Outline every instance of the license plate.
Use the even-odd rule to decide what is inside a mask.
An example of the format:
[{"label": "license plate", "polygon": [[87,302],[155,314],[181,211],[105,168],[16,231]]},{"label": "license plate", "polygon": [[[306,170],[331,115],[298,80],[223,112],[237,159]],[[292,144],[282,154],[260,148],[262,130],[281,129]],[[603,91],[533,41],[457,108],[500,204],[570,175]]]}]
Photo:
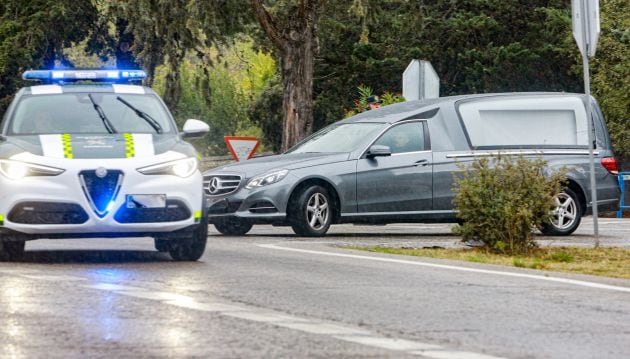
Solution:
[{"label": "license plate", "polygon": [[143,194],[141,195],[126,195],[126,208],[166,208],[166,194]]}]

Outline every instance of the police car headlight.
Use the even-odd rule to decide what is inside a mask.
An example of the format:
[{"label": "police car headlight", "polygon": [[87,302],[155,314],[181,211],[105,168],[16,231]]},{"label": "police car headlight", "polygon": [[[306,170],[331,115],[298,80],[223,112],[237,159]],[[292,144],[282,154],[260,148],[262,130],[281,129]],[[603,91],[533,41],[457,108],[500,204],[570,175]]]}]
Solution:
[{"label": "police car headlight", "polygon": [[64,172],[66,170],[52,167],[33,164],[10,160],[0,160],[0,173],[5,177],[11,180],[18,180],[25,177],[40,176],[56,176]]},{"label": "police car headlight", "polygon": [[289,172],[289,170],[284,169],[282,170],[275,171],[263,175],[257,176],[251,179],[246,186],[247,189],[250,189],[260,187],[278,182],[285,178]]},{"label": "police car headlight", "polygon": [[198,163],[196,158],[192,157],[179,160],[164,163],[145,167],[136,169],[141,173],[147,175],[174,175],[183,178],[190,177],[196,171],[198,167]]}]

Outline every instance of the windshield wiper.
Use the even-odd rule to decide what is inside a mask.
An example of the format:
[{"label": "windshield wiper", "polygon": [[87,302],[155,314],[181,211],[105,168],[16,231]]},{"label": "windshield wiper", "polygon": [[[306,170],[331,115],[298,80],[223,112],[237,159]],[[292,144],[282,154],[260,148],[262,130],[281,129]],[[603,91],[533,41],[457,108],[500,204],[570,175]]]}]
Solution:
[{"label": "windshield wiper", "polygon": [[92,96],[92,94],[88,94],[88,96],[93,105],[94,109],[96,110],[104,125],[107,130],[110,134],[117,133],[117,132],[113,125],[108,119],[100,105],[97,104],[94,100]]},{"label": "windshield wiper", "polygon": [[163,133],[162,127],[159,123],[148,114],[145,112],[138,109],[125,100],[119,96],[118,95],[117,99],[135,112],[137,116],[143,119],[159,134]]}]

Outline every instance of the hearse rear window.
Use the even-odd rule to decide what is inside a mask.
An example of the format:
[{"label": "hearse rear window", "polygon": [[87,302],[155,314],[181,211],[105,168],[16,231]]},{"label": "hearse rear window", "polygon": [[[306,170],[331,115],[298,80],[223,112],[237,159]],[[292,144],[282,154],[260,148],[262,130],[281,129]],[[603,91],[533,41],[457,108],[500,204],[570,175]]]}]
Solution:
[{"label": "hearse rear window", "polygon": [[466,102],[461,104],[458,109],[471,146],[475,148],[529,148],[533,147],[564,148],[579,148],[587,146],[586,118],[584,107],[580,99],[576,97],[559,97],[555,98],[526,98],[505,100],[499,99]]}]

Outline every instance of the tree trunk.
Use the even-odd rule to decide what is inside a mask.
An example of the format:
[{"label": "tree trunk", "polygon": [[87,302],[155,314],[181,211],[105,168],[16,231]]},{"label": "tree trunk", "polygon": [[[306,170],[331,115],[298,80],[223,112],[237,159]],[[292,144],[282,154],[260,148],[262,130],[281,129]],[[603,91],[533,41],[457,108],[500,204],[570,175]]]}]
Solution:
[{"label": "tree trunk", "polygon": [[312,133],[313,127],[313,77],[314,65],[313,60],[314,56],[312,39],[303,39],[303,40],[290,45],[282,55],[281,63],[282,69],[283,91],[283,115],[284,113],[282,144],[281,150],[284,152],[293,146],[301,140]]},{"label": "tree trunk", "polygon": [[281,58],[281,72],[283,84],[283,121],[282,152],[286,151],[313,131],[313,84],[314,58],[318,52],[317,18],[324,0],[301,0],[291,19],[285,19],[283,27],[279,27],[279,22],[264,8],[262,0],[251,0],[254,12],[261,26],[279,51]]}]

